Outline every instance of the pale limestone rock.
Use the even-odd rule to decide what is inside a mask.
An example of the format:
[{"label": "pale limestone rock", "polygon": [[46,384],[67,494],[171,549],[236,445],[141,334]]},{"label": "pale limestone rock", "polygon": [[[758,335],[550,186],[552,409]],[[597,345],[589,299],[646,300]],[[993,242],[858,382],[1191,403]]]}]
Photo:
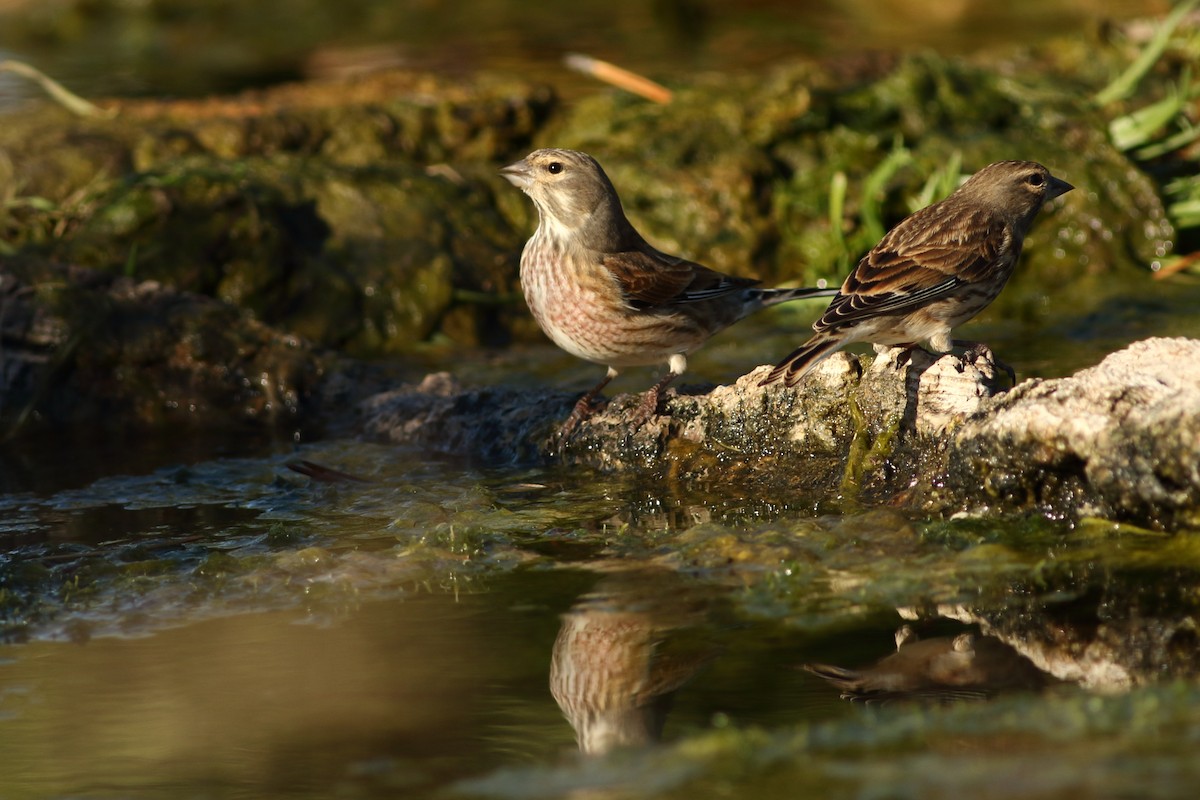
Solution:
[{"label": "pale limestone rock", "polygon": [[948,472],[959,486],[982,485],[989,503],[1071,506],[1081,512],[1136,520],[1158,526],[1171,526],[1200,519],[1200,359],[1200,341],[1185,339],[1148,339],[1109,356],[1098,365],[1063,379],[1027,382],[983,405],[955,434],[948,449]]}]

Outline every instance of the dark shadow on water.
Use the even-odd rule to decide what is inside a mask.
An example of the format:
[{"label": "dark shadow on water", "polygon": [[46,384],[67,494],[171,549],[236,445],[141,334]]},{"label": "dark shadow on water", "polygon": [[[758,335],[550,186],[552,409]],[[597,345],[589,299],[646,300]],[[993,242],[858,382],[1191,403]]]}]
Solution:
[{"label": "dark shadow on water", "polygon": [[25,493],[50,494],[60,490],[81,487],[106,476],[143,474],[166,466],[190,464],[220,458],[260,456],[289,451],[295,448],[297,436],[305,441],[319,432],[273,432],[257,427],[221,431],[180,428],[157,430],[108,429],[95,426],[78,426],[25,432],[16,440],[0,442],[0,494]]}]

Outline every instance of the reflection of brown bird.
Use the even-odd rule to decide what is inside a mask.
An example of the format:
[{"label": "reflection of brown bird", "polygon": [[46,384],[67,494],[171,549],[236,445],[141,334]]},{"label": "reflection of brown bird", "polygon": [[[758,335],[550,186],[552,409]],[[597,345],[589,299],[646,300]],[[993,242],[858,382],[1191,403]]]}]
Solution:
[{"label": "reflection of brown bird", "polygon": [[957,636],[920,640],[910,626],[905,625],[896,632],[897,651],[868,668],[857,670],[822,664],[805,664],[803,668],[842,689],[842,698],[870,703],[884,703],[905,699],[941,702],[969,699],[982,699],[1003,690],[1040,688],[1048,683],[1047,676],[1011,647],[995,638],[964,633]]},{"label": "reflection of brown bird", "polygon": [[662,389],[686,370],[686,356],[716,333],[760,308],[803,297],[834,295],[832,289],[759,289],[753,280],[729,276],[690,261],[663,253],[649,245],[626,218],[616,191],[597,161],[585,153],[560,149],[540,149],[500,171],[505,177],[531,197],[539,212],[539,225],[521,255],[520,277],[527,304],[541,328],[560,347],[574,356],[609,367],[606,377],[579,400],[563,428],[564,435],[591,412],[591,402],[621,368],[667,362],[670,371],[644,397],[640,408],[641,422],[655,412]]},{"label": "reflection of brown bird", "polygon": [[331,483],[346,482],[370,483],[370,480],[307,460],[300,459],[287,462],[286,467],[290,470],[308,477],[317,482]]},{"label": "reflection of brown bird", "polygon": [[1012,273],[1019,258],[1026,233],[1043,203],[1073,189],[1037,162],[1005,161],[992,164],[976,173],[948,198],[914,213],[891,230],[860,262],[847,278],[821,318],[813,326],[816,334],[781,361],[759,385],[766,385],[782,379],[789,386],[795,385],[815,364],[846,344],[863,341],[872,342],[880,353],[888,346],[913,347],[926,340],[935,352],[946,353],[952,349],[951,329],[974,317],[997,297]]},{"label": "reflection of brown bird", "polygon": [[598,755],[619,747],[646,745],[659,740],[674,693],[717,653],[710,647],[690,648],[672,639],[674,632],[703,624],[705,602],[688,594],[661,590],[664,575],[635,572],[610,576],[565,614],[551,654],[550,691],[574,730],[581,752]]}]

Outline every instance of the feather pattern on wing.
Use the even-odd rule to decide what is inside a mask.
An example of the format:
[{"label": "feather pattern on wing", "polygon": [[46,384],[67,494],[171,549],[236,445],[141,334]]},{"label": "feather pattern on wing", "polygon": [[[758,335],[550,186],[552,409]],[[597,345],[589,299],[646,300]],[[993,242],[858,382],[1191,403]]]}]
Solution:
[{"label": "feather pattern on wing", "polygon": [[821,332],[877,315],[903,313],[956,293],[965,285],[990,278],[1011,259],[1015,260],[1004,221],[991,215],[988,209],[964,208],[958,213],[936,214],[917,212],[906,225],[895,228],[859,262],[814,328]]},{"label": "feather pattern on wing", "polygon": [[694,262],[653,251],[637,250],[599,254],[600,262],[615,278],[625,299],[633,308],[640,309],[715,299],[756,285],[758,281],[726,275]]}]

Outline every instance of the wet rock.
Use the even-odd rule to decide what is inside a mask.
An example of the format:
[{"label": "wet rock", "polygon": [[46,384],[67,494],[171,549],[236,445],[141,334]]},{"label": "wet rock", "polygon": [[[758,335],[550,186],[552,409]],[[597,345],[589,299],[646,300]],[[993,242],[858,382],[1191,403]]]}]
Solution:
[{"label": "wet rock", "polygon": [[609,471],[639,471],[698,480],[753,481],[773,491],[836,494],[948,513],[1033,512],[1070,518],[1091,513],[1167,529],[1195,523],[1200,514],[1200,376],[1191,367],[1200,356],[1200,342],[1184,339],[1152,339],[1137,343],[1070,378],[1028,381],[1002,393],[994,364],[916,351],[905,361],[897,349],[871,361],[841,352],[821,363],[797,388],[756,385],[768,370],[762,366],[734,383],[704,393],[670,392],[660,415],[634,430],[639,398],[621,394],[562,442],[553,433],[571,408],[572,395],[502,388],[463,390],[448,375],[430,376],[423,384],[373,398],[363,407],[365,432],[372,437],[492,460],[552,459]]},{"label": "wet rock", "polygon": [[209,298],[173,290],[158,283],[51,265],[3,263],[0,272],[0,324],[5,345],[0,355],[0,421],[7,436],[29,423],[102,424],[111,429],[172,424],[196,425],[209,430],[256,426],[295,426],[338,357],[317,350],[299,338],[273,331],[234,307]]},{"label": "wet rock", "polygon": [[639,395],[617,395],[604,411],[586,419],[566,441],[559,440],[557,429],[572,407],[573,395],[498,387],[465,391],[448,374],[429,376],[422,384],[372,398],[363,407],[367,436],[484,458],[555,459],[608,471],[652,470],[703,479],[736,475],[788,485],[838,486],[851,493],[863,486],[879,491],[896,483],[896,465],[923,453],[939,434],[975,410],[999,385],[992,364],[964,364],[955,356],[936,357],[920,350],[903,362],[898,349],[872,361],[840,352],[820,363],[797,388],[757,386],[768,370],[760,367],[731,385],[715,387],[706,393],[671,391],[660,409],[664,412],[635,430],[630,422],[638,415]]},{"label": "wet rock", "polygon": [[521,463],[538,458],[546,438],[558,420],[568,415],[575,398],[567,393],[530,392],[506,387],[466,390],[448,373],[430,374],[417,385],[403,387],[371,397],[360,406],[366,434],[377,439],[399,443],[416,443],[439,452],[474,456],[493,463]]},{"label": "wet rock", "polygon": [[974,507],[1041,508],[1050,513],[1064,509],[1113,518],[1133,520],[1156,527],[1175,527],[1200,523],[1200,373],[1194,368],[1200,358],[1200,342],[1188,339],[1153,339],[1135,343],[1092,367],[1065,379],[1028,381],[987,404],[955,433],[949,447],[942,488],[958,495],[976,492]]}]

